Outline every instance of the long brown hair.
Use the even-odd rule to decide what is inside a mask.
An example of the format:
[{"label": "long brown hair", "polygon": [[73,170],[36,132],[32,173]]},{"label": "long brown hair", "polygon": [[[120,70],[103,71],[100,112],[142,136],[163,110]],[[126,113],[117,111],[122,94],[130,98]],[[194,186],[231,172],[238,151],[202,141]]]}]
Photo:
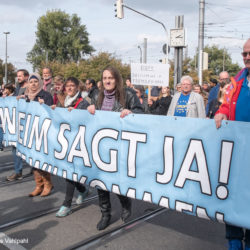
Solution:
[{"label": "long brown hair", "polygon": [[226,84],[223,88],[220,88],[217,96],[217,100],[222,103],[223,102],[225,93],[230,84]]},{"label": "long brown hair", "polygon": [[[102,81],[103,79],[103,74],[106,70],[110,72],[115,79],[115,100],[119,102],[122,106],[124,109],[125,105],[125,95],[123,85],[123,81],[122,77],[120,73],[115,67],[109,66],[102,71],[101,78]],[[104,88],[103,81],[101,87],[99,94],[97,102],[98,107],[101,108],[104,98]]]},{"label": "long brown hair", "polygon": [[[163,97],[162,88],[166,87],[164,86],[162,86],[159,96],[159,100],[160,99]],[[166,85],[167,91],[167,96],[170,96],[170,88],[167,86]]]}]

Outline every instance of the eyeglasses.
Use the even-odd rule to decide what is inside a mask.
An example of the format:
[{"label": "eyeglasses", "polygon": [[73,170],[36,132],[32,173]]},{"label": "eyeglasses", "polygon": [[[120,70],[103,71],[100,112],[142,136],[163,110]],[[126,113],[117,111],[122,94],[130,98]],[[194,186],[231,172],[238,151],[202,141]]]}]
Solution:
[{"label": "eyeglasses", "polygon": [[69,87],[73,88],[77,86],[73,84],[72,84],[68,85],[65,85],[65,88],[71,88]]},{"label": "eyeglasses", "polygon": [[241,53],[243,57],[247,57],[247,55],[250,56],[250,52],[243,52]]}]

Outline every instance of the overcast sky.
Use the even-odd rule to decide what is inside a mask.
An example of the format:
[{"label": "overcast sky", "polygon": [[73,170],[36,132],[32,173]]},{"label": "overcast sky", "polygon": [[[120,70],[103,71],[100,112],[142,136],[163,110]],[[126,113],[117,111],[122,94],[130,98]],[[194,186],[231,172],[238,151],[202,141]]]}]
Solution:
[{"label": "overcast sky", "polygon": [[[81,19],[82,24],[86,25],[90,40],[91,45],[95,48],[96,52],[105,51],[113,53],[124,62],[139,62],[140,58],[140,53],[138,46],[142,47],[144,38],[148,38],[148,44],[147,59],[148,63],[156,63],[165,56],[162,52],[162,46],[166,40],[166,34],[161,25],[135,13],[127,9],[124,10],[124,19],[115,18],[114,6],[115,0],[39,0],[0,0],[0,7],[1,11],[0,20],[1,25],[0,40],[0,58],[5,61],[5,36],[2,32],[9,31],[8,40],[8,61],[14,64],[18,68],[27,68],[30,72],[32,68],[26,61],[26,55],[32,48],[35,42],[35,36],[37,21],[40,16],[45,15],[48,10],[59,9],[64,11],[70,15],[76,13]],[[249,22],[250,7],[245,8],[244,6],[249,6],[249,0],[232,0],[226,1],[208,0],[205,6],[205,45],[217,44],[221,48],[226,48],[232,56],[233,62],[238,62],[242,67],[243,65],[241,56],[242,46],[245,40],[250,37]],[[168,30],[175,27],[175,16],[180,15],[184,15],[184,25],[187,31],[188,56],[193,57],[198,44],[199,0],[124,0],[124,4],[142,12],[164,23]],[[174,57],[171,49],[170,58]]]}]

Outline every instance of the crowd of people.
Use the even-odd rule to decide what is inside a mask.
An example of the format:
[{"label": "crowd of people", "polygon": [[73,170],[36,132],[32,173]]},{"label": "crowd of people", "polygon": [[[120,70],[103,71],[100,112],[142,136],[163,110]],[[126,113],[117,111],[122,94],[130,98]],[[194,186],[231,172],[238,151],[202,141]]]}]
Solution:
[{"label": "crowd of people", "polygon": [[[66,108],[69,112],[74,109],[83,109],[95,116],[95,110],[102,110],[116,112],[120,112],[120,117],[123,118],[131,113],[141,113],[156,115],[162,115],[197,118],[214,118],[216,123],[216,127],[220,128],[222,119],[226,119],[250,122],[250,106],[248,101],[250,94],[250,39],[248,39],[243,48],[242,56],[246,67],[234,78],[230,78],[229,73],[224,71],[219,74],[218,79],[210,79],[210,82],[205,82],[201,85],[193,83],[193,78],[187,75],[182,77],[180,83],[176,85],[175,93],[172,97],[170,87],[160,86],[149,87],[146,89],[140,85],[134,85],[129,78],[125,80],[126,85],[124,87],[122,77],[118,70],[110,65],[103,70],[101,77],[101,81],[96,82],[95,80],[90,78],[83,82],[74,77],[69,77],[65,81],[63,77],[58,75],[54,77],[50,68],[46,67],[42,69],[42,77],[37,73],[30,74],[27,70],[23,69],[17,70],[17,85],[11,84],[6,84],[1,93],[2,97],[11,96],[16,96],[17,99],[24,98],[27,102],[36,101],[41,104],[51,106],[51,108],[62,107]],[[79,194],[76,201],[77,204],[81,204],[88,194],[88,187],[70,180],[66,180],[66,185],[65,198],[62,205],[56,215],[58,217],[65,217],[71,213],[71,205],[75,188],[78,190]],[[42,170],[32,169],[36,185],[34,190],[29,195],[30,197],[39,196],[47,196],[52,192],[53,186],[50,174]],[[245,249],[250,249],[250,234],[248,229],[244,235],[243,229],[230,225],[226,225],[226,235],[229,240],[230,249],[243,249],[242,240],[245,239]],[[111,214],[110,192],[98,189],[99,203],[102,216],[97,225],[97,230],[103,230],[110,224]],[[23,163],[21,158],[16,155],[16,148],[12,148],[14,163],[14,173],[6,178],[8,182],[22,179],[22,173]],[[118,195],[122,208],[121,217],[123,221],[127,220],[131,214],[131,202],[130,198]],[[2,128],[0,128],[0,150],[3,151],[2,142]]]}]

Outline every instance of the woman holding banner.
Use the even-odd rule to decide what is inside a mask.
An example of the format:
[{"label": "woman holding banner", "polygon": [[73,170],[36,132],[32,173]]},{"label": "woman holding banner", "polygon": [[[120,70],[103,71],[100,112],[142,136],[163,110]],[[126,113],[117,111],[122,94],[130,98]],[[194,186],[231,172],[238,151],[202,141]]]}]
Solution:
[{"label": "woman holding banner", "polygon": [[[26,101],[28,102],[32,101],[36,101],[40,103],[41,104],[45,104],[49,106],[53,105],[53,99],[50,93],[47,92],[42,89],[43,84],[40,75],[36,73],[34,73],[29,76],[28,83],[28,85],[25,91],[24,96],[19,96],[19,98],[25,97]],[[50,173],[43,171],[39,169],[33,169],[34,178],[36,183],[36,186],[34,190],[28,196],[32,197],[40,195],[42,197],[48,196],[53,188],[52,182],[51,181],[51,177]]]},{"label": "woman holding banner", "polygon": [[[64,101],[64,107],[69,109],[68,110],[70,111],[74,109],[84,109],[86,110],[89,105],[89,104],[86,100],[81,97],[81,93],[79,90],[79,82],[77,78],[73,77],[69,77],[66,81],[65,83],[65,87],[66,97]],[[56,214],[57,217],[64,217],[70,214],[71,212],[71,205],[74,193],[75,187],[79,192],[79,194],[77,200],[76,198],[76,202],[79,206],[80,205],[86,197],[88,193],[88,189],[84,188],[86,187],[80,183],[76,182],[66,179],[66,192],[64,201],[58,212]],[[52,109],[53,109],[57,106],[53,104]]]},{"label": "woman holding banner", "polygon": [[[134,113],[143,113],[143,108],[139,100],[134,91],[129,88],[123,89],[123,83],[122,78],[119,72],[116,68],[109,66],[102,71],[102,85],[97,99],[92,99],[93,105],[88,106],[88,110],[91,114],[95,114],[96,109],[100,110],[121,112],[120,117],[123,118],[129,114]],[[97,227],[98,230],[103,230],[109,225],[111,217],[111,209],[110,196],[109,191],[98,189],[99,205],[101,210],[102,216],[101,220],[98,222]],[[127,197],[121,195],[117,195],[120,201],[122,206],[122,212],[121,217],[123,221],[127,220],[131,214],[131,200]]]}]

